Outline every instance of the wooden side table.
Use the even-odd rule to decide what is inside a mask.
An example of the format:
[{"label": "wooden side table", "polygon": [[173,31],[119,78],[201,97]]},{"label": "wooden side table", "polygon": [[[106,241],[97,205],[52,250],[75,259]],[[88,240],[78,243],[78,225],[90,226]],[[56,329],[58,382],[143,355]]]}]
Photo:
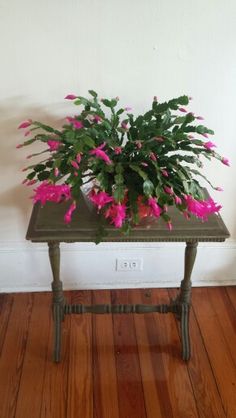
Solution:
[{"label": "wooden side table", "polygon": [[152,223],[149,227],[144,225],[135,227],[129,236],[122,236],[118,230],[107,224],[106,229],[107,235],[103,241],[110,242],[186,242],[185,252],[184,275],[177,298],[168,304],[156,305],[95,305],[67,304],[63,294],[63,284],[60,278],[60,242],[94,242],[98,225],[100,219],[95,210],[89,210],[85,201],[81,196],[76,212],[70,225],[65,225],[63,218],[69,203],[56,204],[49,202],[42,208],[39,203],[34,206],[31,217],[26,237],[33,242],[47,242],[49,247],[49,255],[53,277],[52,286],[53,298],[54,338],[54,361],[59,363],[61,348],[61,324],[65,315],[73,313],[77,314],[90,313],[100,314],[111,313],[149,313],[153,312],[166,313],[170,312],[174,313],[180,322],[182,349],[182,357],[186,362],[190,357],[189,314],[191,299],[191,275],[196,256],[198,242],[214,242],[225,241],[229,236],[228,230],[219,215],[210,215],[208,222],[203,222],[193,216],[188,222],[176,208],[170,208],[170,214],[173,224],[173,231],[169,231],[161,219]]}]

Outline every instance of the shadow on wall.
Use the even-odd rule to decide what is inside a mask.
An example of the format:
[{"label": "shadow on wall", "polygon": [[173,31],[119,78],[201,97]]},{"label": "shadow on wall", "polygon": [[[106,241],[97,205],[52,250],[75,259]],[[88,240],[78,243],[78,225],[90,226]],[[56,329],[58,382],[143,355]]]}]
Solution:
[{"label": "shadow on wall", "polygon": [[[25,220],[28,210],[32,207],[32,203],[29,198],[32,194],[32,187],[28,188],[20,184],[25,177],[21,169],[25,166],[30,165],[31,161],[26,159],[26,156],[32,152],[36,152],[42,150],[42,144],[37,144],[17,150],[16,145],[24,141],[24,130],[17,129],[21,121],[29,118],[43,121],[47,124],[59,127],[63,125],[63,120],[50,114],[41,107],[35,104],[29,105],[25,105],[26,99],[20,96],[5,100],[0,103],[0,164],[1,181],[0,196],[0,203],[2,208],[17,207]],[[35,157],[33,162],[41,161]]]}]

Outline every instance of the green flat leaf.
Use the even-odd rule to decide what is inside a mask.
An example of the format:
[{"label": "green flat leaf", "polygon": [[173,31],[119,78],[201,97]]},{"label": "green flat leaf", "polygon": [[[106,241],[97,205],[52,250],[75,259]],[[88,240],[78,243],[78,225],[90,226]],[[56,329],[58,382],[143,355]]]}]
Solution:
[{"label": "green flat leaf", "polygon": [[93,96],[95,98],[97,98],[98,95],[97,94],[94,90],[88,90],[89,94]]},{"label": "green flat leaf", "polygon": [[43,171],[39,173],[38,176],[38,180],[42,181],[48,179],[50,175],[50,172],[48,171]]},{"label": "green flat leaf", "polygon": [[142,177],[143,180],[146,180],[148,176],[139,166],[134,164],[130,164],[129,167],[134,171],[138,173],[140,177]]},{"label": "green flat leaf", "polygon": [[114,193],[113,191],[113,196],[116,202],[120,202],[123,201],[125,193],[125,189],[124,185],[117,185],[115,188]]},{"label": "green flat leaf", "polygon": [[146,179],[143,184],[143,190],[145,195],[147,196],[151,196],[152,193],[154,189],[154,186],[152,182],[150,181],[152,180]]},{"label": "green flat leaf", "polygon": [[91,137],[87,136],[82,136],[81,140],[88,146],[92,148],[96,147],[95,146],[95,142]]}]

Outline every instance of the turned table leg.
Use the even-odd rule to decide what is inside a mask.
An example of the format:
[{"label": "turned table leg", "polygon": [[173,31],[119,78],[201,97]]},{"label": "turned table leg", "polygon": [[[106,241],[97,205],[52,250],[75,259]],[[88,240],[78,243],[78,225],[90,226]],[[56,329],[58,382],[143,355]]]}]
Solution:
[{"label": "turned table leg", "polygon": [[53,279],[51,284],[53,295],[53,303],[52,310],[53,308],[54,331],[54,347],[53,358],[55,362],[60,362],[61,342],[61,322],[64,318],[64,300],[62,283],[60,279],[60,242],[48,242],[49,252],[49,257],[52,271]]},{"label": "turned table leg", "polygon": [[189,315],[191,300],[191,287],[192,283],[191,280],[191,276],[197,252],[197,248],[198,242],[196,241],[194,242],[186,242],[185,256],[184,277],[182,281],[181,280],[180,292],[177,298],[178,308],[179,306],[180,325],[181,331],[182,353],[182,357],[185,361],[189,360],[191,354],[189,332]]}]

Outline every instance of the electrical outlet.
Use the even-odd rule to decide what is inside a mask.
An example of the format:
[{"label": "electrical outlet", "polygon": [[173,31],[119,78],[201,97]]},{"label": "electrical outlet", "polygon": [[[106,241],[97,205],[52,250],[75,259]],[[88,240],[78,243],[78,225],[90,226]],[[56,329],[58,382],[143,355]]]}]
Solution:
[{"label": "electrical outlet", "polygon": [[121,259],[116,259],[116,270],[119,271],[129,272],[132,271],[142,271],[143,267],[143,259],[141,258],[131,259],[119,258]]}]

